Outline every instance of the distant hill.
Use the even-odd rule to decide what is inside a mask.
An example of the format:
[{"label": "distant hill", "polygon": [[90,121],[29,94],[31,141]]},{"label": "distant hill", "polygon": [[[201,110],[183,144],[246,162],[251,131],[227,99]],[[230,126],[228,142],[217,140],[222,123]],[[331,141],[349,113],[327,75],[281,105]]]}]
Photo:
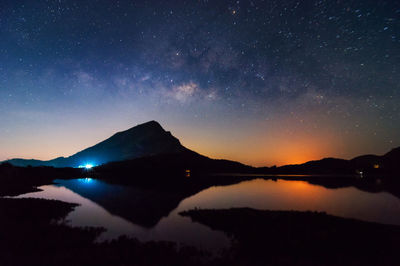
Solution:
[{"label": "distant hill", "polygon": [[279,167],[275,170],[280,173],[291,174],[333,174],[331,173],[340,174],[350,174],[355,173],[355,169],[354,169],[349,161],[344,159],[330,158],[325,158],[323,159],[314,161],[310,161],[303,164],[293,165],[287,165]]},{"label": "distant hill", "polygon": [[331,158],[326,158],[319,160],[307,162],[303,164],[291,165],[287,165],[279,167],[270,167],[272,168],[265,167],[257,169],[259,172],[273,174],[361,174],[359,173],[368,174],[394,174],[398,171],[400,164],[400,146],[381,156],[377,155],[364,155],[356,157],[350,160]]},{"label": "distant hill", "polygon": [[162,154],[170,154],[182,152],[187,150],[171,133],[164,130],[158,122],[153,121],[138,125],[125,131],[117,133],[111,137],[93,146],[79,152],[69,157],[60,157],[49,161],[18,159],[11,159],[8,162],[16,166],[42,166],[65,167],[77,167],[88,164],[97,165],[115,161],[122,161],[137,158],[157,155]]},{"label": "distant hill", "polygon": [[350,160],[350,162],[353,166],[353,167],[361,170],[365,172],[367,171],[374,172],[381,172],[396,173],[400,168],[400,147],[393,149],[387,153],[382,156],[372,155],[367,155],[355,157],[354,159]]}]

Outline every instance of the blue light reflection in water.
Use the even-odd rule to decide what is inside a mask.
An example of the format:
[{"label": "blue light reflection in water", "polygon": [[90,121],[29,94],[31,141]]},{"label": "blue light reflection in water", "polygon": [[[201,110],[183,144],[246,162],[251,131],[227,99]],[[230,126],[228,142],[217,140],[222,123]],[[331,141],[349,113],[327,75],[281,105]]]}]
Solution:
[{"label": "blue light reflection in water", "polygon": [[91,178],[83,178],[81,179],[78,180],[84,183],[92,183],[93,179]]},{"label": "blue light reflection in water", "polygon": [[[230,243],[229,238],[221,232],[215,231],[201,224],[192,222],[190,218],[179,215],[180,210],[178,207],[171,211],[167,217],[162,217],[160,221],[154,227],[150,228],[139,225],[112,213],[105,208],[101,203],[113,201],[119,195],[123,195],[135,198],[138,196],[136,191],[126,187],[118,185],[112,185],[100,180],[92,178],[83,178],[68,180],[56,179],[54,185],[47,185],[39,187],[43,191],[24,194],[16,198],[29,198],[27,197],[52,199],[79,204],[65,219],[69,225],[83,227],[103,227],[107,229],[97,240],[100,241],[114,239],[122,235],[128,235],[136,238],[142,241],[170,241],[192,245],[202,248],[213,250],[229,247]],[[118,201],[116,205],[125,205],[125,201]]]}]

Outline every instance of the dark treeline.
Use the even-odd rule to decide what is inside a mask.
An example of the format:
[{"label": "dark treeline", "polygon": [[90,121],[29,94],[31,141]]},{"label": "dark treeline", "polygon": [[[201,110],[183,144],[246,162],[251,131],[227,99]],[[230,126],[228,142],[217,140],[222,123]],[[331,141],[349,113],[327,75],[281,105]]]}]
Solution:
[{"label": "dark treeline", "polygon": [[29,192],[37,191],[36,187],[41,185],[48,184],[52,183],[52,180],[59,178],[76,178],[83,177],[85,173],[82,169],[68,168],[38,167],[20,167],[14,166],[9,163],[0,163],[0,196],[13,196]]}]

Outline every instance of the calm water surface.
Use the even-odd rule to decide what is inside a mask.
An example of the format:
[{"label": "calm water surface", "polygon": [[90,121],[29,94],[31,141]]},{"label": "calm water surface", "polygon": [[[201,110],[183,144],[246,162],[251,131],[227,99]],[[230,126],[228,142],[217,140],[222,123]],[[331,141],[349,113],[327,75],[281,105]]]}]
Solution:
[{"label": "calm water surface", "polygon": [[179,216],[179,212],[196,208],[214,208],[249,207],[259,209],[279,210],[322,211],[338,216],[382,223],[400,225],[400,199],[386,192],[373,193],[362,191],[353,187],[330,189],[317,185],[313,185],[304,181],[270,180],[259,179],[243,182],[233,185],[211,187],[181,201],[177,207],[171,211],[167,217],[162,217],[158,223],[152,228],[146,228],[114,215],[98,204],[76,193],[68,188],[79,186],[79,191],[90,191],[94,193],[98,191],[105,194],[123,190],[123,187],[108,184],[102,181],[91,179],[77,179],[73,180],[54,180],[58,184],[39,187],[44,191],[25,194],[17,197],[24,198],[28,197],[52,199],[81,204],[67,216],[67,221],[72,226],[101,226],[108,230],[99,237],[99,241],[110,239],[126,234],[137,238],[143,241],[156,240],[164,240],[173,241],[209,249],[228,247],[230,242],[228,238],[221,232],[215,231],[198,223],[191,222],[190,218]]}]

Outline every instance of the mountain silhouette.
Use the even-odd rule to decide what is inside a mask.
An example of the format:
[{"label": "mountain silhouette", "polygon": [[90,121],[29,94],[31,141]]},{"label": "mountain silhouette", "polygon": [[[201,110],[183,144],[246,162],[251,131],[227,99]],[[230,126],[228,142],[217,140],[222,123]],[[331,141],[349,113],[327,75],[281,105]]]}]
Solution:
[{"label": "mountain silhouette", "polygon": [[164,130],[157,121],[149,121],[113,135],[109,138],[93,146],[79,152],[69,157],[59,157],[48,161],[20,159],[12,159],[7,162],[17,166],[23,166],[79,167],[88,164],[95,166],[104,165],[97,168],[97,172],[112,176],[120,174],[124,176],[129,172],[144,173],[148,175],[156,175],[165,173],[181,175],[182,171],[191,170],[192,174],[201,173],[246,173],[269,174],[330,174],[341,174],[352,175],[361,173],[386,174],[395,174],[400,164],[400,146],[381,156],[375,155],[362,155],[349,160],[333,158],[326,158],[295,165],[286,165],[278,167],[264,167],[256,168],[232,161],[226,160],[215,160],[199,154],[186,148],[169,132]]},{"label": "mountain silhouette", "polygon": [[348,160],[335,158],[324,158],[324,159],[306,162],[306,163],[294,165],[287,165],[276,168],[279,173],[292,174],[333,174],[331,173],[338,174],[347,174],[356,172],[352,167],[351,163]]},{"label": "mountain silhouette", "polygon": [[265,167],[259,168],[258,171],[263,173],[278,174],[342,174],[351,175],[363,173],[364,174],[394,174],[398,171],[400,163],[400,147],[398,147],[381,156],[372,154],[359,156],[349,160],[334,158],[325,158],[320,160],[310,161],[302,164],[290,165],[286,165],[279,167],[270,167],[272,168]]},{"label": "mountain silhouette", "polygon": [[372,155],[368,155],[360,156],[356,157],[350,161],[353,166],[354,167],[363,171],[386,172],[394,173],[398,170],[400,163],[400,147],[393,149],[387,153],[382,156]]},{"label": "mountain silhouette", "polygon": [[49,161],[18,159],[11,159],[8,162],[16,166],[42,166],[65,167],[77,167],[88,164],[97,165],[115,161],[120,161],[163,154],[171,154],[178,153],[188,150],[169,132],[164,130],[158,122],[151,121],[146,123],[138,125],[125,131],[119,132],[107,139],[93,146],[79,152],[69,157],[59,157]]}]

